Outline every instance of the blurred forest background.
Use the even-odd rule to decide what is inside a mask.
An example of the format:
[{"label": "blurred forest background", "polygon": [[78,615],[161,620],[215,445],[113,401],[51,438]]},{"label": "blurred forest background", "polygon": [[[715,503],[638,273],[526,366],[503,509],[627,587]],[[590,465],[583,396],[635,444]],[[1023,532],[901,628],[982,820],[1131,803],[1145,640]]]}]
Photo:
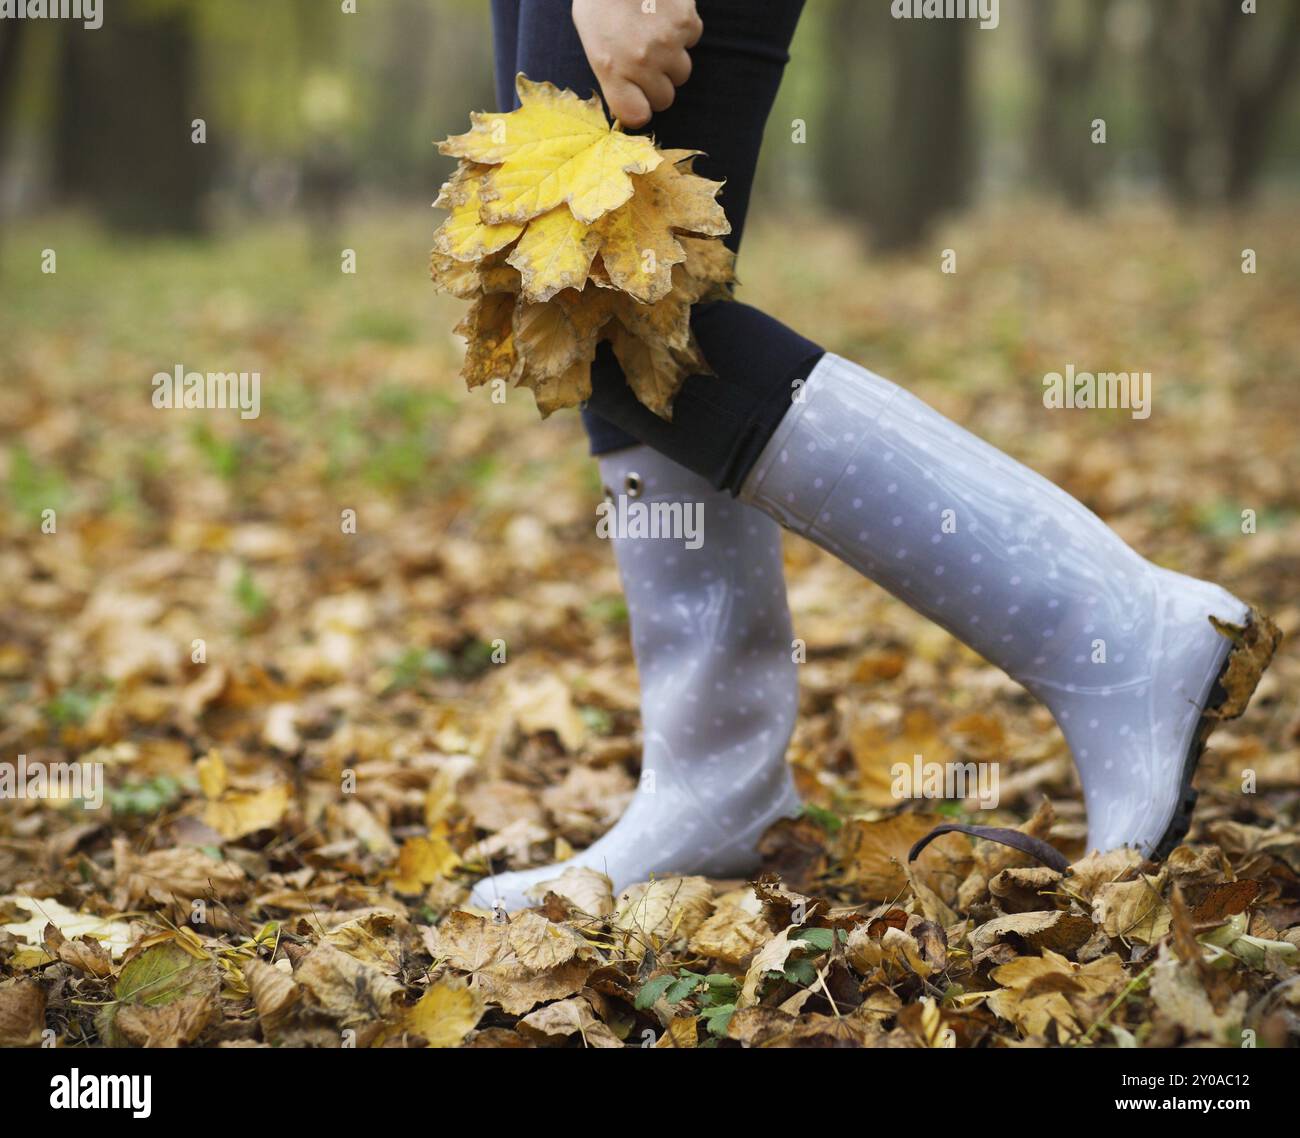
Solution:
[{"label": "blurred forest background", "polygon": [[[864,226],[879,246],[898,247],[917,241],[936,216],[987,195],[1039,188],[1084,209],[1125,193],[1157,193],[1187,207],[1237,202],[1300,178],[1300,2],[1260,0],[1257,13],[1244,18],[1239,0],[1001,0],[998,28],[982,32],[973,20],[894,20],[886,0],[809,0],[771,128],[760,201],[769,207],[799,204],[841,213]],[[480,0],[363,0],[357,16],[344,16],[335,0],[107,0],[104,28],[87,35],[76,21],[9,21],[0,30],[0,208],[5,219],[62,205],[82,205],[114,229],[192,233],[247,217],[305,210],[326,221],[346,202],[430,199],[447,168],[430,143],[462,128],[468,110],[493,106],[488,5]],[[788,143],[795,119],[806,123],[806,146],[795,161]],[[207,121],[207,145],[192,145],[190,120]],[[1106,145],[1095,144],[1091,122],[1106,120]]]}]

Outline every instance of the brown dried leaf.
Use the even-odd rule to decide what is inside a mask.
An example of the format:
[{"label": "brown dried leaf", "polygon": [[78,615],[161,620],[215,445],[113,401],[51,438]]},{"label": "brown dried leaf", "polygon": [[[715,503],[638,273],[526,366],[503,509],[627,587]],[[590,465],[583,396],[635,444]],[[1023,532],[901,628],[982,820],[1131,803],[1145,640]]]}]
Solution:
[{"label": "brown dried leaf", "polygon": [[1220,720],[1238,717],[1243,713],[1272,658],[1282,637],[1280,629],[1270,618],[1252,608],[1246,626],[1238,626],[1211,616],[1210,621],[1217,630],[1231,641],[1233,645],[1224,674],[1218,682],[1227,695],[1220,707],[1206,711],[1206,717]]},{"label": "brown dried leaf", "polygon": [[552,1003],[540,1008],[521,1019],[518,1026],[521,1033],[541,1041],[556,1043],[576,1034],[581,1035],[584,1046],[600,1048],[615,1048],[624,1046],[608,1026],[595,1016],[590,1001],[584,996],[579,995]]},{"label": "brown dried leaf", "polygon": [[1243,991],[1234,994],[1223,1012],[1216,1011],[1213,1002],[1203,987],[1196,970],[1183,965],[1166,944],[1161,946],[1150,978],[1150,989],[1153,1001],[1160,1012],[1185,1031],[1217,1043],[1228,1043],[1233,1030],[1240,1027],[1249,1001],[1249,994]]},{"label": "brown dried leaf", "polygon": [[558,877],[539,883],[528,894],[540,903],[550,891],[569,902],[576,912],[595,917],[606,917],[614,911],[612,882],[607,875],[587,867],[568,866]]},{"label": "brown dried leaf", "polygon": [[455,329],[455,333],[466,338],[466,356],[460,373],[468,388],[472,389],[497,379],[510,380],[517,374],[518,361],[513,336],[513,318],[515,298],[508,293],[497,293],[479,297]]},{"label": "brown dried leaf", "polygon": [[[57,935],[58,944],[55,954],[61,961],[93,977],[102,979],[111,975],[114,967],[111,956],[102,944],[92,937],[84,935],[73,940],[65,940],[58,931],[54,930]],[[47,935],[46,942],[48,948],[52,939]]]},{"label": "brown dried leaf", "polygon": [[368,1042],[384,1021],[393,1021],[401,1016],[401,985],[374,966],[362,962],[326,942],[321,942],[297,963],[294,978],[304,991],[311,1005],[343,1028],[357,1028],[359,1037]]},{"label": "brown dried leaf", "polygon": [[235,862],[216,860],[197,848],[186,847],[158,850],[140,855],[134,853],[125,839],[118,838],[113,845],[118,880],[113,903],[123,910],[134,907],[143,901],[189,905],[193,900],[203,898],[230,899],[243,895],[246,884],[246,874]]},{"label": "brown dried leaf", "polygon": [[580,954],[589,959],[594,954],[583,938],[575,930],[552,922],[536,912],[526,911],[509,922],[506,940],[521,965],[533,972],[545,972],[563,965]]},{"label": "brown dried leaf", "polygon": [[646,341],[633,334],[618,321],[610,326],[609,340],[627,381],[640,402],[663,419],[671,419],[672,403],[681,385],[692,370],[687,368],[667,345],[655,340]]},{"label": "brown dried leaf", "polygon": [[620,895],[616,910],[610,922],[612,932],[621,933],[628,953],[639,961],[651,947],[657,952],[664,947],[677,942],[685,943],[702,925],[714,908],[714,889],[704,877],[670,877],[631,886]]},{"label": "brown dried leaf", "polygon": [[[755,900],[753,909],[741,900],[727,900],[737,895],[729,894],[719,899],[715,912],[703,923],[690,940],[689,949],[692,953],[734,966],[744,966],[772,936],[771,930]],[[752,896],[752,892],[746,889],[742,895]]]},{"label": "brown dried leaf", "polygon": [[1053,1023],[1063,1040],[1080,1034],[1105,1003],[1129,981],[1119,956],[1111,954],[1086,964],[1075,964],[1048,949],[1039,957],[1021,957],[994,970],[990,977],[1001,987],[987,998],[988,1007],[997,1015],[1011,1022],[1026,1036],[1043,1037]]},{"label": "brown dried leaf", "polygon": [[1171,913],[1160,892],[1161,878],[1141,876],[1132,881],[1106,884],[1099,887],[1093,899],[1093,919],[1108,936],[1130,942],[1150,944],[1159,940],[1169,932],[1171,925]]},{"label": "brown dried leaf", "polygon": [[1102,853],[1094,851],[1072,864],[1063,883],[1069,892],[1086,902],[1091,902],[1104,885],[1131,877],[1133,872],[1143,861],[1142,854],[1130,847],[1122,847]]},{"label": "brown dried leaf", "polygon": [[1031,949],[1040,951],[1045,948],[1064,954],[1072,954],[1093,935],[1093,924],[1088,916],[1060,911],[1019,913],[1001,917],[979,926],[972,931],[969,938],[974,958],[977,963],[999,942],[1010,940],[1014,943],[1021,941]]},{"label": "brown dried leaf", "polygon": [[472,974],[476,986],[488,1002],[495,1003],[510,1015],[523,1015],[541,1003],[566,998],[580,991],[594,967],[592,963],[575,958],[555,967],[539,970],[530,968],[522,962],[509,942],[509,924],[486,920],[469,913],[455,911],[443,920],[429,940],[435,959],[443,957],[452,968]]},{"label": "brown dried leaf", "polygon": [[215,996],[209,992],[181,998],[158,1008],[142,1004],[131,1004],[120,1008],[115,1020],[116,1027],[126,1041],[136,1046],[149,1048],[178,1047],[195,1042],[218,1014],[218,1006]]},{"label": "brown dried leaf", "polygon": [[[849,819],[837,835],[838,856],[842,866],[838,881],[872,900],[892,900],[903,895],[908,887],[908,854],[914,843],[942,820],[936,816],[905,812],[877,821]],[[910,869],[943,897],[943,882],[962,877],[971,860],[969,840],[957,835],[945,835],[926,847]]]},{"label": "brown dried leaf", "polygon": [[0,985],[0,1047],[33,1047],[41,1044],[45,1021],[46,996],[43,988],[33,980],[13,980]]},{"label": "brown dried leaf", "polygon": [[274,1043],[300,1001],[301,991],[289,973],[261,960],[254,959],[245,966],[243,973],[251,995],[266,1039]]}]

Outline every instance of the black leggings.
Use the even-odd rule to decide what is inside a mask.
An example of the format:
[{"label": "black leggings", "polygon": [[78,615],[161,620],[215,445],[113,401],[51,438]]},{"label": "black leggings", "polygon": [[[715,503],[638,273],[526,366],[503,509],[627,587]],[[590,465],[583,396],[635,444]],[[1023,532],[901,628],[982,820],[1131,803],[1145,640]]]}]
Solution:
[{"label": "black leggings", "polygon": [[[593,393],[582,413],[594,455],[644,443],[708,479],[713,486],[736,493],[790,404],[794,381],[805,378],[824,351],[759,310],[732,300],[697,305],[692,312],[692,329],[715,376],[689,376],[677,397],[671,424],[657,417],[635,398],[607,342],[600,345],[592,370]],[[648,128],[661,147],[704,150],[694,169],[703,176],[727,182],[720,196],[733,230],[724,241],[735,251],[740,247],[764,127],[779,85],[804,0],[697,0],[705,32],[692,51],[693,73],[668,110],[655,114]],[[600,90],[571,19],[571,0],[492,0],[497,96],[501,109],[515,106],[514,77],[518,72],[571,89],[583,97]]]}]

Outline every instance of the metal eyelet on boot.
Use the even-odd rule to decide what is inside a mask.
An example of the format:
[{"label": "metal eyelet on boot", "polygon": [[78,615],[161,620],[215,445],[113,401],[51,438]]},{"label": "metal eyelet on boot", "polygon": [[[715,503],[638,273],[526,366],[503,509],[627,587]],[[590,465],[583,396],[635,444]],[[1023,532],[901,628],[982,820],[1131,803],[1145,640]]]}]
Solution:
[{"label": "metal eyelet on boot", "polygon": [[607,484],[602,487],[604,502],[613,503],[615,499],[614,492]]},{"label": "metal eyelet on boot", "polygon": [[641,476],[635,472],[630,472],[625,476],[624,485],[625,492],[629,498],[635,499],[641,496],[643,485]]}]

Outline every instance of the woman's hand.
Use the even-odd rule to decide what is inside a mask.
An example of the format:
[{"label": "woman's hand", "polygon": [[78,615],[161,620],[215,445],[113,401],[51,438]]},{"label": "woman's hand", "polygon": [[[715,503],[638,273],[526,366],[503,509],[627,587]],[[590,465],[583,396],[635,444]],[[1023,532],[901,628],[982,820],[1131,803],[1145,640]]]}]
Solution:
[{"label": "woman's hand", "polygon": [[684,84],[691,74],[691,62],[687,49],[697,44],[703,29],[694,0],[574,0],[572,13],[586,56],[599,82],[610,113],[625,126],[636,128],[646,125],[653,113],[667,109],[675,99],[675,88]]}]

